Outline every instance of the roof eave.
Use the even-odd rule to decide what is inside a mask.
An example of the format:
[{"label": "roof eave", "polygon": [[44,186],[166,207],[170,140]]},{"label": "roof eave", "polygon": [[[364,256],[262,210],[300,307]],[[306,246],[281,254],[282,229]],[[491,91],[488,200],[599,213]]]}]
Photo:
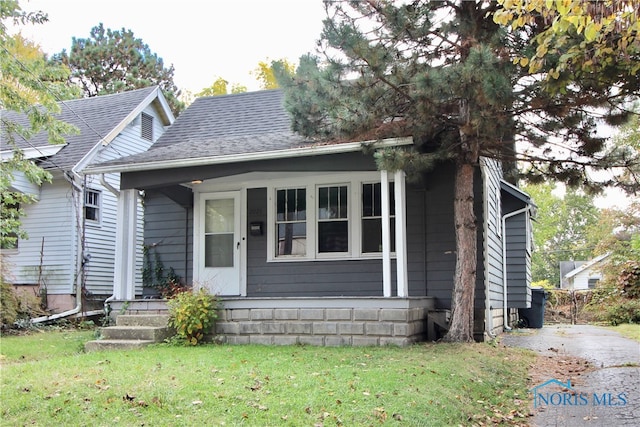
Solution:
[{"label": "roof eave", "polygon": [[271,151],[247,153],[219,156],[211,156],[188,159],[166,160],[143,163],[136,163],[127,165],[95,166],[86,168],[83,173],[89,175],[107,173],[141,172],[162,169],[191,167],[255,161],[288,158],[292,158],[352,152],[362,150],[362,146],[370,146],[380,148],[410,145],[414,143],[412,137],[402,137],[400,138],[390,138],[386,139],[325,145],[317,145],[310,147],[305,147]]}]

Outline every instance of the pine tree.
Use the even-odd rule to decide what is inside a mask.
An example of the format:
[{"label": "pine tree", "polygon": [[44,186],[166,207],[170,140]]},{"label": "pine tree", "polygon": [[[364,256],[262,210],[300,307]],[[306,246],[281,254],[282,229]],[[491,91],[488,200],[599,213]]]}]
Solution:
[{"label": "pine tree", "polygon": [[[595,190],[602,184],[589,181],[588,170],[616,166],[638,169],[638,159],[619,149],[606,150],[605,139],[595,136],[596,118],[588,113],[589,108],[600,108],[603,116],[620,117],[625,113],[620,107],[630,94],[611,86],[609,90],[593,83],[596,75],[553,93],[546,91],[539,78],[513,62],[514,57],[528,56],[528,51],[536,48],[528,43],[537,29],[530,25],[512,31],[494,22],[492,17],[500,5],[486,1],[416,1],[405,3],[372,0],[359,2],[325,2],[327,16],[319,44],[319,54],[302,56],[296,75],[288,78],[284,72],[278,76],[287,91],[286,105],[292,116],[294,130],[308,136],[326,138],[363,138],[413,135],[415,151],[401,155],[387,151],[377,156],[380,167],[391,170],[414,165],[430,165],[448,158],[456,164],[455,199],[456,264],[452,305],[451,327],[445,338],[449,341],[471,341],[473,337],[473,306],[476,280],[477,226],[474,214],[474,177],[481,155],[503,161],[508,179],[516,180],[515,161],[527,161],[525,173],[532,181],[552,176],[572,185],[582,185]],[[516,150],[516,143],[527,141],[527,150]],[[558,58],[549,58],[549,67]]]}]

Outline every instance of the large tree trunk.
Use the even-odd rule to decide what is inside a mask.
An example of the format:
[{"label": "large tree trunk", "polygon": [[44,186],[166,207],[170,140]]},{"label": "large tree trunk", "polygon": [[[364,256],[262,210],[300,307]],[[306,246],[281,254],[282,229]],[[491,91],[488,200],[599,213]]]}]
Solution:
[{"label": "large tree trunk", "polygon": [[474,210],[474,197],[473,193],[475,166],[467,163],[458,163],[456,169],[454,209],[454,215],[456,242],[456,264],[452,302],[452,310],[450,328],[443,340],[450,342],[473,342],[474,307],[477,255],[477,228]]},{"label": "large tree trunk", "polygon": [[449,330],[445,336],[443,341],[452,342],[472,342],[474,338],[474,309],[475,289],[477,270],[477,226],[474,211],[474,175],[479,159],[479,142],[472,135],[472,129],[469,122],[469,103],[463,100],[460,105],[460,116],[462,125],[460,129],[461,149],[456,165],[454,199],[454,219],[456,242],[456,264],[453,287],[451,321]]}]

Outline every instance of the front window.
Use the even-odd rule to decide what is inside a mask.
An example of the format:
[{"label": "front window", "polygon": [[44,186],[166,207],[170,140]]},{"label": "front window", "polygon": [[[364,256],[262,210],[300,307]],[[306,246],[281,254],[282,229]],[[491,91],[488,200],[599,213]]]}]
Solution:
[{"label": "front window", "polygon": [[85,190],[85,219],[91,221],[100,221],[100,192],[93,190]]},{"label": "front window", "polygon": [[[364,183],[362,186],[362,253],[378,253],[382,252],[382,208],[381,183]],[[395,252],[395,207],[394,188],[392,184],[389,188],[390,208],[390,228],[391,252]]]},{"label": "front window", "polygon": [[349,252],[349,228],[348,205],[348,187],[344,185],[342,186],[327,186],[318,188],[318,253],[324,253]]},{"label": "front window", "polygon": [[306,189],[302,188],[298,189],[282,189],[276,191],[277,206],[276,209],[276,228],[277,232],[276,247],[276,256],[290,255],[301,256],[306,255],[307,230],[306,223],[307,216],[306,209]]}]

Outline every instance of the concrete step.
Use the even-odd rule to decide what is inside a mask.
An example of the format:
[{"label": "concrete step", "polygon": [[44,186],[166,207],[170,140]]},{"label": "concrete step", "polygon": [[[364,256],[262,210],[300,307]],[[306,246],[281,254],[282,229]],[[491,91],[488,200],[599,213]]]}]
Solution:
[{"label": "concrete step", "polygon": [[108,339],[100,339],[85,343],[85,351],[89,352],[93,351],[116,350],[121,350],[140,349],[155,342],[151,340],[138,340]]},{"label": "concrete step", "polygon": [[123,314],[117,316],[116,321],[116,326],[139,326],[162,327],[167,327],[169,318],[169,314]]},{"label": "concrete step", "polygon": [[149,340],[155,342],[160,342],[172,335],[168,327],[145,326],[112,326],[101,329],[101,335],[104,339],[111,340]]}]

